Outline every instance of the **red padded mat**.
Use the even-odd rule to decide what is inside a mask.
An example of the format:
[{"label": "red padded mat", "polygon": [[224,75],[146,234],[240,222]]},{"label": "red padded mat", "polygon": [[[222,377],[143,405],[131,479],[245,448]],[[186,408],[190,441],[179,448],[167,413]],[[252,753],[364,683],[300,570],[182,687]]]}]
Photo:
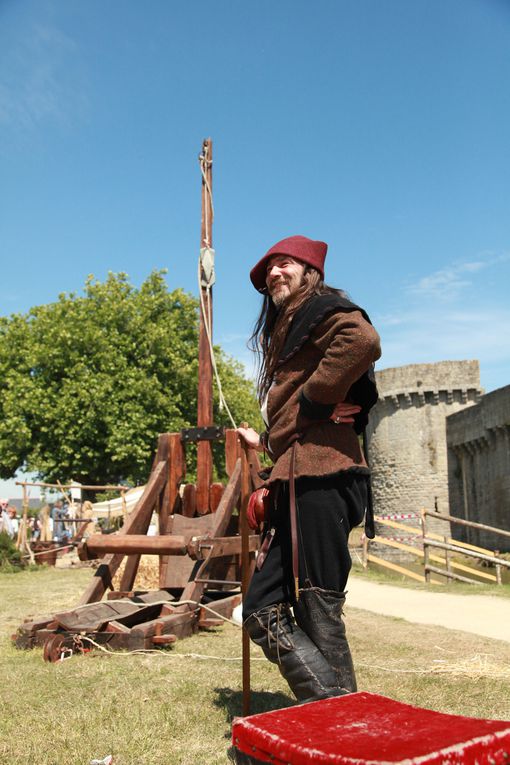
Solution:
[{"label": "red padded mat", "polygon": [[399,702],[376,694],[361,692],[233,720],[232,736],[234,748],[239,755],[239,762],[270,762],[274,765],[308,765],[312,763],[327,763],[331,765],[362,765],[387,763],[393,765],[502,765],[510,762],[510,722],[463,717],[435,712]]}]

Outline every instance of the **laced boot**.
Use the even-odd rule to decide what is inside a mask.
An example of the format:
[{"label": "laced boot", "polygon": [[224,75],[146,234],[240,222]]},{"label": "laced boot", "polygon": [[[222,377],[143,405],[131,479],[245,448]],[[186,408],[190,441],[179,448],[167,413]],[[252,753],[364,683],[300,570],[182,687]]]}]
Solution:
[{"label": "laced boot", "polygon": [[254,643],[260,646],[269,660],[276,663],[298,701],[310,701],[343,694],[345,691],[338,689],[335,672],[330,666],[318,648],[295,622],[286,603],[264,608],[250,615],[243,624]]},{"label": "laced boot", "polygon": [[346,636],[345,625],[342,618],[342,610],[346,596],[342,593],[311,587],[300,590],[299,600],[294,608],[294,612],[297,623],[318,648],[336,674],[336,684],[346,692],[355,692],[357,688],[352,658]]}]

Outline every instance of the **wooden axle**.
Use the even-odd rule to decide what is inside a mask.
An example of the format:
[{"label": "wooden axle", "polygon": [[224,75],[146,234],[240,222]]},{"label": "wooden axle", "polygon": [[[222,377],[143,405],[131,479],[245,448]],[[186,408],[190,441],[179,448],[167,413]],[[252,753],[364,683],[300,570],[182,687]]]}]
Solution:
[{"label": "wooden axle", "polygon": [[139,534],[108,535],[94,534],[78,547],[78,553],[80,560],[86,560],[96,557],[100,557],[108,553],[120,553],[126,555],[144,554],[165,555],[186,555],[189,537],[172,535],[150,536]]},{"label": "wooden axle", "polygon": [[[108,535],[96,534],[89,537],[87,541],[79,545],[78,552],[80,560],[88,560],[109,553],[119,553],[127,555],[188,555],[195,560],[202,560],[206,557],[221,557],[241,553],[241,536],[223,537],[191,536],[177,535],[147,536],[138,534],[122,535]],[[259,539],[257,535],[249,535],[249,552],[257,551],[259,544]]]}]

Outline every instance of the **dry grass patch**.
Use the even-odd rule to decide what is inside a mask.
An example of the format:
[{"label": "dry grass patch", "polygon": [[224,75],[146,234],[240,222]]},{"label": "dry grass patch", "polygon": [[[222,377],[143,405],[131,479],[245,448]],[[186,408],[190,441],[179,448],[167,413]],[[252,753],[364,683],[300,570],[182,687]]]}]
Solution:
[{"label": "dry grass patch", "polygon": [[[75,656],[60,664],[44,664],[41,649],[25,652],[14,649],[8,637],[23,617],[73,607],[93,573],[88,570],[45,570],[0,576],[0,672],[2,679],[2,709],[0,713],[0,761],[15,765],[76,765],[112,753],[117,765],[213,765],[227,762],[232,717],[241,713],[241,632],[230,624],[179,642],[170,650],[140,655],[92,653],[86,656]],[[359,688],[440,711],[510,720],[510,692],[509,688],[510,644],[350,609],[347,613],[347,627],[357,668]],[[276,667],[263,660],[259,649],[252,649],[252,712],[259,712],[295,703]]]},{"label": "dry grass patch", "polygon": [[490,639],[464,632],[445,629],[434,625],[416,625],[401,619],[381,616],[350,608],[347,613],[347,623],[360,689],[377,692],[398,700],[449,713],[510,720],[510,643]]}]

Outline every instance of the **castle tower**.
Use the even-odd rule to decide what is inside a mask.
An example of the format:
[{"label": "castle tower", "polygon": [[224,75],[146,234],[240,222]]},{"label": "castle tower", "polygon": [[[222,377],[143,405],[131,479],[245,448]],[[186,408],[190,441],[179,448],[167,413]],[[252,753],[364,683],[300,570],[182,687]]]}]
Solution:
[{"label": "castle tower", "polygon": [[[446,432],[446,416],[478,402],[481,396],[478,360],[465,361],[445,361],[428,364],[416,364],[376,371],[376,376],[380,399],[371,412],[368,433],[375,514],[417,514],[423,508],[445,514],[449,513]],[[445,532],[440,523],[435,525],[438,531]]]}]

